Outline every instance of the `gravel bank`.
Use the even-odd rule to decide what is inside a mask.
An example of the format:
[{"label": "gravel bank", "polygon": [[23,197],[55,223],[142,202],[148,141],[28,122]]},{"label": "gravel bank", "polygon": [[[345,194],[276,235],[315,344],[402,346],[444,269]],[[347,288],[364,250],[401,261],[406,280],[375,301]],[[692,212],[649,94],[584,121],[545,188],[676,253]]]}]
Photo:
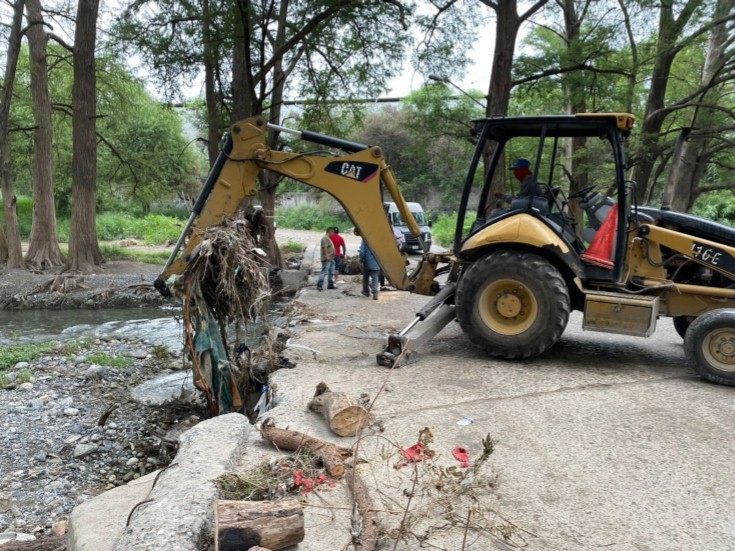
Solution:
[{"label": "gravel bank", "polygon": [[[4,379],[4,389],[0,390],[0,418],[4,419],[0,435],[0,532],[19,532],[42,537],[49,534],[54,524],[65,519],[75,505],[105,490],[125,483],[168,464],[176,453],[178,433],[202,420],[205,411],[198,405],[178,403],[155,407],[138,404],[130,398],[130,387],[154,377],[181,368],[181,359],[155,357],[159,350],[146,340],[103,336],[95,340],[64,344],[31,362],[22,362],[0,374]],[[100,426],[100,417],[115,405],[104,426]],[[107,367],[101,364],[115,362],[129,364],[125,367]],[[21,383],[23,372],[32,374],[31,382]]]}]

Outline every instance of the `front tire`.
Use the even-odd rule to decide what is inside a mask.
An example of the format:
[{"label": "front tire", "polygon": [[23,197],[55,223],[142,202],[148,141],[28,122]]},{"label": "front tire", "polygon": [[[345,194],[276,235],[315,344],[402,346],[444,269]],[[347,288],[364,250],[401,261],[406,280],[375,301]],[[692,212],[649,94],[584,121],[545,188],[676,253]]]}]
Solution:
[{"label": "front tire", "polygon": [[509,359],[524,359],[538,355],[554,345],[565,329],[569,317],[570,305],[569,293],[564,280],[557,269],[538,255],[515,251],[501,251],[486,256],[476,261],[468,268],[459,281],[456,298],[457,318],[464,331],[474,343],[480,346],[491,356]]},{"label": "front tire", "polygon": [[702,378],[715,383],[731,386],[735,386],[735,309],[718,309],[704,314],[696,318],[689,327],[684,338],[684,346],[687,359],[690,364]]}]

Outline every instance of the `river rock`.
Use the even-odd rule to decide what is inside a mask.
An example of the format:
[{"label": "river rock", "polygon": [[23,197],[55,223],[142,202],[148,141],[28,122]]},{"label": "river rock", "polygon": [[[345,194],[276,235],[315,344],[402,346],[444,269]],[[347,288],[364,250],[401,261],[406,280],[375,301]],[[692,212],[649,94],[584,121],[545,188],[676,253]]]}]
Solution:
[{"label": "river rock", "polygon": [[24,391],[28,391],[33,389],[33,384],[29,382],[25,382],[18,385],[17,389],[20,390]]},{"label": "river rock", "polygon": [[4,376],[5,380],[9,383],[15,382],[16,381],[18,376],[17,372],[6,372]]},{"label": "river rock", "polygon": [[70,408],[65,408],[63,411],[64,415],[71,417],[76,416],[79,414],[79,410],[77,408],[73,408],[69,407]]},{"label": "river rock", "polygon": [[83,372],[83,376],[88,379],[105,379],[109,374],[109,369],[103,365],[93,364]]},{"label": "river rock", "polygon": [[132,389],[131,396],[137,402],[148,405],[162,405],[166,403],[177,401],[190,401],[195,399],[196,395],[191,372],[186,371],[165,375],[145,382]]},{"label": "river rock", "polygon": [[142,349],[138,349],[130,351],[125,355],[137,359],[144,359],[148,357],[148,353],[146,350]]},{"label": "river rock", "polygon": [[73,454],[73,458],[78,459],[84,457],[93,453],[97,451],[97,446],[88,444],[76,444]]},{"label": "river rock", "polygon": [[21,361],[22,362],[17,362],[14,367],[15,369],[19,370],[28,369],[30,366],[29,362]]},{"label": "river rock", "polygon": [[130,467],[134,466],[138,464],[139,460],[137,457],[132,457],[126,461],[126,466]]},{"label": "river rock", "polygon": [[61,408],[66,408],[72,406],[73,402],[73,398],[71,397],[66,397],[56,401],[56,405]]},{"label": "river rock", "polygon": [[0,514],[9,511],[11,507],[12,501],[12,496],[11,492],[0,492]]}]

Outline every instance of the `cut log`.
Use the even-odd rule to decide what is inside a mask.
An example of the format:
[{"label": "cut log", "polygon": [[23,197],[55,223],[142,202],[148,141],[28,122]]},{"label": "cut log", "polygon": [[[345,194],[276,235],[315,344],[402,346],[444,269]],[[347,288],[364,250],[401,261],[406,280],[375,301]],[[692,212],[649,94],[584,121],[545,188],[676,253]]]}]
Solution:
[{"label": "cut log", "polygon": [[340,392],[332,392],[326,384],[322,382],[317,385],[315,396],[308,404],[309,409],[322,414],[327,421],[331,430],[339,436],[354,436],[367,426],[369,415],[367,410],[353,397],[348,394]]},{"label": "cut log", "polygon": [[260,428],[263,438],[271,442],[276,448],[286,451],[296,451],[300,449],[305,449],[312,452],[320,458],[328,474],[334,478],[340,478],[344,476],[345,470],[343,459],[351,455],[351,451],[346,448],[309,436],[300,432],[276,428],[272,420],[265,420]]},{"label": "cut log", "polygon": [[304,538],[304,517],[302,507],[296,499],[276,502],[268,501],[242,501],[216,500],[215,505],[215,551],[236,551],[266,548],[275,551],[301,542]]}]

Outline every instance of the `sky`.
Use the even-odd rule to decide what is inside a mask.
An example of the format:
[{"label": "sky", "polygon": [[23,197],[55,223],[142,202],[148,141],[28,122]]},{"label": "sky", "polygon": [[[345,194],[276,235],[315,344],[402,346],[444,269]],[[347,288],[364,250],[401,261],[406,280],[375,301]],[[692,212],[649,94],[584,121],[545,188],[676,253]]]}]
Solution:
[{"label": "sky", "polygon": [[[471,62],[463,78],[452,79],[452,82],[464,90],[477,89],[486,94],[489,84],[495,37],[495,22],[494,18],[487,21],[485,25],[478,30],[477,38],[469,55]],[[404,63],[403,71],[401,75],[391,80],[388,97],[403,97],[421,88],[424,83],[424,78],[411,67],[410,60],[407,59]]]}]

